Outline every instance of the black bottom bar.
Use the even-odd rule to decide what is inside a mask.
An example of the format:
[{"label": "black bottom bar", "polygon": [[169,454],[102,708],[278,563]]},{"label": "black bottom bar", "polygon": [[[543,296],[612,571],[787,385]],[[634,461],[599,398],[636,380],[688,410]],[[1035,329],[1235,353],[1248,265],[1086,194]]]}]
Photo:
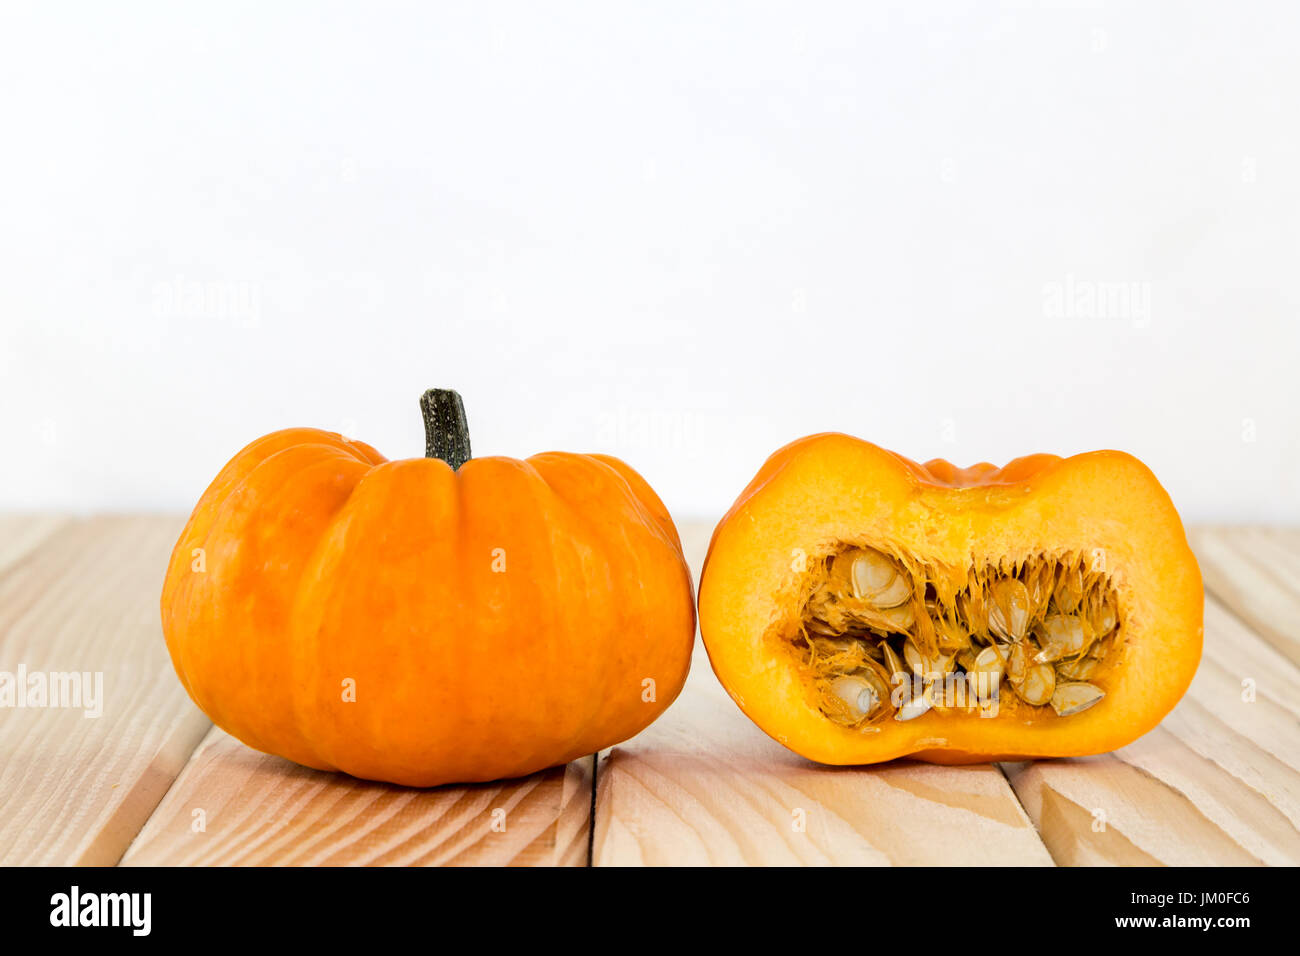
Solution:
[{"label": "black bottom bar", "polygon": [[435,945],[464,937],[498,945],[505,939],[573,933],[572,945],[590,946],[593,926],[612,943],[620,937],[670,947],[691,940],[695,927],[724,932],[729,943],[803,926],[820,906],[834,900],[835,923],[853,924],[857,915],[872,915],[861,927],[874,938],[922,941],[932,931],[935,944],[951,943],[954,929],[980,939],[983,918],[995,934],[1012,924],[1019,939],[1084,941],[1105,937],[1155,938],[1192,933],[1229,942],[1263,926],[1279,932],[1294,915],[1291,871],[1240,869],[1029,869],[997,873],[981,870],[774,873],[767,869],[665,872],[634,869],[541,871],[478,869],[8,869],[0,872],[5,884],[0,912],[7,944],[32,937],[51,941],[75,935],[81,945],[151,939],[221,944],[366,940],[377,942],[399,931]]}]

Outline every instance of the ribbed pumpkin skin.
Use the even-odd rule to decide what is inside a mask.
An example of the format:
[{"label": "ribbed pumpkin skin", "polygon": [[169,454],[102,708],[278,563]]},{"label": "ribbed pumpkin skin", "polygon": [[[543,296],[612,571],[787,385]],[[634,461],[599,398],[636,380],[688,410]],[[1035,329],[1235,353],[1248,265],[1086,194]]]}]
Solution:
[{"label": "ribbed pumpkin skin", "polygon": [[[290,429],[265,436],[236,455],[203,495],[173,553],[161,597],[162,624],[175,669],[194,702],[218,725],[250,746],[306,765],[417,787],[520,776],[609,747],[646,727],[676,698],[688,670],[695,623],[691,580],[671,518],[650,487],[624,463],[607,456],[547,453],[523,461],[501,457],[471,459],[457,471],[433,457],[388,462],[368,445],[315,429]],[[347,681],[355,682],[355,702],[344,700]],[[202,549],[203,570],[195,570],[195,549]]]}]

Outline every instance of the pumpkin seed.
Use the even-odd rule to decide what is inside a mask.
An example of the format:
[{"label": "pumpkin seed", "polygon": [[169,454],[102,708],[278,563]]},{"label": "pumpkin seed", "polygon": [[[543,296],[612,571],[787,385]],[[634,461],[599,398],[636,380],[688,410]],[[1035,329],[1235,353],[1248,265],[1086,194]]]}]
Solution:
[{"label": "pumpkin seed", "polygon": [[848,635],[838,635],[831,637],[814,635],[809,638],[810,645],[820,655],[829,656],[840,654],[865,652],[865,646],[862,641]]},{"label": "pumpkin seed", "polygon": [[1062,643],[1052,642],[1042,647],[1042,649],[1035,654],[1033,658],[1034,663],[1053,663],[1066,657],[1068,652]]},{"label": "pumpkin seed", "polygon": [[1052,598],[1059,612],[1066,614],[1073,613],[1083,598],[1084,585],[1081,567],[1063,568]]},{"label": "pumpkin seed", "polygon": [[1044,648],[1050,644],[1060,645],[1063,649],[1061,656],[1074,656],[1082,653],[1087,643],[1083,622],[1079,617],[1060,614],[1052,614],[1045,617],[1036,628],[1035,632]]},{"label": "pumpkin seed", "polygon": [[1024,639],[1029,626],[1030,596],[1025,586],[1019,579],[1005,578],[994,582],[990,592],[991,601],[988,613],[988,625],[991,632],[1008,642],[1017,642]]},{"label": "pumpkin seed", "polygon": [[919,693],[908,693],[894,715],[894,719],[898,721],[908,721],[920,716],[930,710],[933,705],[933,694],[931,686],[927,686]]},{"label": "pumpkin seed", "polygon": [[1098,612],[1096,622],[1097,632],[1100,636],[1108,634],[1116,627],[1118,622],[1116,604],[1113,593],[1107,595]]},{"label": "pumpkin seed", "polygon": [[961,625],[945,616],[937,615],[932,612],[929,618],[933,625],[936,636],[936,643],[939,650],[955,653],[970,646],[970,636]]},{"label": "pumpkin seed", "polygon": [[1072,682],[1057,685],[1051,696],[1051,706],[1058,716],[1064,717],[1079,713],[1101,700],[1105,693],[1093,684],[1082,682]]},{"label": "pumpkin seed", "polygon": [[804,623],[807,630],[815,634],[831,637],[837,637],[840,632],[831,627],[828,623],[817,618],[808,618]]},{"label": "pumpkin seed", "polygon": [[1059,662],[1056,667],[1058,677],[1067,680],[1085,681],[1090,678],[1100,663],[1096,658],[1086,657],[1076,660]]},{"label": "pumpkin seed", "polygon": [[851,712],[860,718],[865,718],[875,711],[882,700],[870,682],[863,677],[855,675],[839,677],[830,684],[831,692],[844,702]]},{"label": "pumpkin seed", "polygon": [[899,675],[906,675],[906,669],[903,662],[888,641],[881,641],[881,646],[883,654],[885,668],[889,672],[891,679],[895,678]]},{"label": "pumpkin seed", "polygon": [[911,640],[906,640],[903,646],[905,660],[914,674],[919,674],[925,677],[942,676],[952,672],[955,659],[953,655],[937,655],[933,657],[925,657]]},{"label": "pumpkin seed", "polygon": [[907,601],[912,595],[911,586],[896,563],[885,555],[873,549],[863,549],[852,557],[851,574],[854,596],[880,609],[893,608]]},{"label": "pumpkin seed", "polygon": [[1056,574],[1054,566],[1050,564],[1036,565],[1030,562],[1022,568],[1021,579],[1025,585],[1029,601],[1029,612],[1031,619],[1036,619],[1044,613],[1051,598]]},{"label": "pumpkin seed", "polygon": [[999,652],[993,646],[982,650],[976,657],[972,668],[968,668],[969,678],[977,697],[981,700],[986,700],[992,697],[1005,673],[1005,664]]},{"label": "pumpkin seed", "polygon": [[1029,663],[1028,658],[1024,644],[1016,644],[1011,646],[1006,659],[1006,671],[1007,677],[1011,682],[1016,683],[1024,680]]},{"label": "pumpkin seed", "polygon": [[983,591],[982,586],[977,589],[960,593],[957,599],[957,607],[960,617],[965,621],[973,633],[983,634],[987,633],[988,625],[986,607],[983,598]]},{"label": "pumpkin seed", "polygon": [[902,633],[907,631],[912,625],[914,621],[913,609],[909,603],[891,608],[879,609],[866,605],[855,609],[851,612],[854,618],[870,627],[892,632]]},{"label": "pumpkin seed", "polygon": [[1046,705],[1052,698],[1055,687],[1055,672],[1050,664],[1032,664],[1026,669],[1024,679],[1017,683],[1013,683],[1013,687],[1022,700],[1034,706]]},{"label": "pumpkin seed", "polygon": [[[1091,567],[1080,552],[1032,556],[1009,556],[959,569],[927,564],[911,556],[860,545],[842,549],[810,564],[795,643],[804,648],[804,665],[812,671],[822,712],[833,721],[863,731],[891,713],[899,720],[910,720],[932,709],[940,713],[971,714],[993,696],[997,683],[1005,679],[1024,703],[1038,708],[1050,704],[1057,715],[1068,718],[1096,702],[1105,690],[1089,682],[1122,645],[1118,595],[1105,569]],[[939,687],[962,678],[967,704],[936,700]],[[890,681],[901,675],[921,675],[917,688],[889,698]]]}]

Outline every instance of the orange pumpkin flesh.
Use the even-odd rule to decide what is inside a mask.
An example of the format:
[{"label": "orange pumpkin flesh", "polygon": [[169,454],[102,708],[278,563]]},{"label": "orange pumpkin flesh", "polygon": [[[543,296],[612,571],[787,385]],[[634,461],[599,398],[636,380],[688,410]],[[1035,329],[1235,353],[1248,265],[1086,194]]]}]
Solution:
[{"label": "orange pumpkin flesh", "polygon": [[[1201,652],[1203,592],[1199,570],[1169,497],[1142,463],[1122,452],[1100,451],[1064,459],[1045,454],[1018,459],[1000,469],[986,463],[962,470],[940,460],[921,465],[848,435],[822,434],[795,441],[772,456],[715,529],[701,580],[699,605],[702,634],[714,671],[733,699],[765,732],[806,758],[829,764],[865,764],[906,756],[942,764],[1101,753],[1125,745],[1155,726],[1181,697],[1193,677]],[[1082,711],[1059,717],[1051,706],[1029,706],[1005,685],[991,717],[969,707],[934,708],[902,721],[882,704],[873,719],[846,726],[860,711],[831,720],[817,666],[827,666],[816,619],[809,617],[818,576],[825,579],[838,554],[862,554],[862,548],[892,556],[899,567],[929,569],[935,580],[976,581],[971,570],[994,568],[1010,578],[1054,562],[1078,561],[1117,606],[1117,626],[1096,646],[1109,648],[1097,682],[1105,696]],[[916,633],[915,623],[894,634],[884,625],[860,638],[869,648]],[[920,592],[936,593],[918,577],[914,622],[928,613]],[[1054,614],[1055,604],[1044,599],[1038,614]]]},{"label": "orange pumpkin flesh", "polygon": [[[492,456],[450,464],[435,457],[390,461],[363,443],[316,429],[295,428],[266,435],[239,452],[204,493],[173,552],[161,599],[163,628],[176,671],[192,699],[219,726],[254,748],[312,767],[414,786],[489,780],[526,774],[612,746],[643,729],[677,697],[688,670],[695,621],[691,583],[675,527],[658,497],[629,466],[608,456],[548,453],[522,460]],[[457,441],[433,436],[444,424],[431,424],[430,444],[461,453]]]}]

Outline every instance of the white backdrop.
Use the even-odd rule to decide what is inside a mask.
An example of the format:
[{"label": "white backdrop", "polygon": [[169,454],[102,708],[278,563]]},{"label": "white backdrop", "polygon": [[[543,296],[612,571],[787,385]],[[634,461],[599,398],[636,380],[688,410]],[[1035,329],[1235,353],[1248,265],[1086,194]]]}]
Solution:
[{"label": "white backdrop", "polygon": [[914,457],[1004,461],[1021,453],[1119,447],[1148,461],[1189,520],[1299,520],[1300,184],[1300,7],[1294,3],[1030,4],[512,4],[13,4],[0,13],[0,403],[7,424],[0,508],[187,509],[229,455],[262,432],[300,423],[342,430],[397,458],[423,453],[416,397],[429,385],[458,387],[466,397],[477,454],[525,455],[552,448],[616,453],[641,470],[679,517],[719,514],[774,448],[809,431],[847,430]]}]

